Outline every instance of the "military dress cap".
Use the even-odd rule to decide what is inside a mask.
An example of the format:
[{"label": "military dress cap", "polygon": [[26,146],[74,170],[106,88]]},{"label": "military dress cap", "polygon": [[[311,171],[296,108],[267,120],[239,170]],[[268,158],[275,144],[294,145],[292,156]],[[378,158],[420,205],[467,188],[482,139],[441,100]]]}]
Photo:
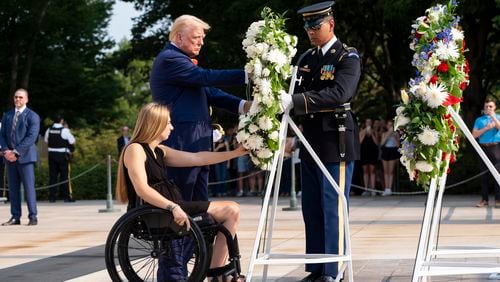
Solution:
[{"label": "military dress cap", "polygon": [[332,15],[332,6],[334,5],[334,1],[326,1],[307,6],[302,8],[297,11],[297,14],[302,15],[305,23],[304,26],[306,28],[318,26],[323,20],[327,16]]}]

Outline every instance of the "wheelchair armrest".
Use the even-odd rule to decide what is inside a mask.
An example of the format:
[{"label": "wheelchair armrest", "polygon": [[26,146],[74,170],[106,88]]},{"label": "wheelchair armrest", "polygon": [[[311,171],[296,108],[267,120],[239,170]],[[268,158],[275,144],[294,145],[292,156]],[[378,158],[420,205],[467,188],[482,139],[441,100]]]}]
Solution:
[{"label": "wheelchair armrest", "polygon": [[198,214],[194,215],[191,217],[194,222],[199,226],[201,227],[208,226],[216,224],[215,220],[207,213],[200,213],[202,214]]}]

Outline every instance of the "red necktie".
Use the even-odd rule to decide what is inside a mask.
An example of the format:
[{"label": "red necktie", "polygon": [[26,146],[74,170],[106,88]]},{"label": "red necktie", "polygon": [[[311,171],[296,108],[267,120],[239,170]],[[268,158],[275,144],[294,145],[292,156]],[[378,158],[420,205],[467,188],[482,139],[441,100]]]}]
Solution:
[{"label": "red necktie", "polygon": [[194,58],[193,58],[190,60],[194,63],[193,64],[197,66],[198,64],[198,60]]}]

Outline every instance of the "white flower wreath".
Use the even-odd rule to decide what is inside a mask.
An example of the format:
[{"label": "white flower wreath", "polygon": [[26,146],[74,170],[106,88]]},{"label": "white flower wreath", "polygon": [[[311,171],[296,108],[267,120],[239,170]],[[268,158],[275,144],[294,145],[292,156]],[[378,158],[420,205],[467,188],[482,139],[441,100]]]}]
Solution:
[{"label": "white flower wreath", "polygon": [[280,123],[276,116],[280,111],[279,95],[286,93],[287,85],[286,80],[291,76],[291,60],[296,53],[297,38],[288,34],[284,31],[285,21],[283,15],[275,15],[267,6],[261,13],[263,20],[252,23],[248,29],[242,44],[249,60],[245,67],[253,86],[252,86],[253,103],[248,113],[241,116],[236,137],[237,141],[250,151],[250,156],[254,164],[262,169],[268,169],[272,160],[275,151],[279,149],[279,132]]}]

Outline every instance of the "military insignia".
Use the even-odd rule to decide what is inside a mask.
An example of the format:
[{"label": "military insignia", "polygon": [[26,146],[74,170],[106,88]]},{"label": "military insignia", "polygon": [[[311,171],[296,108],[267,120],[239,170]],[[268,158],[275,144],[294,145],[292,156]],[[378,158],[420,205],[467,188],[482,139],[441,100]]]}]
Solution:
[{"label": "military insignia", "polygon": [[321,73],[320,80],[334,80],[334,76],[335,68],[333,65],[323,65],[320,72]]},{"label": "military insignia", "polygon": [[331,54],[335,54],[336,53],[336,49],[334,47],[330,52]]},{"label": "military insignia", "polygon": [[299,67],[299,71],[308,72],[312,71],[308,68],[308,65],[305,66],[300,68]]}]

